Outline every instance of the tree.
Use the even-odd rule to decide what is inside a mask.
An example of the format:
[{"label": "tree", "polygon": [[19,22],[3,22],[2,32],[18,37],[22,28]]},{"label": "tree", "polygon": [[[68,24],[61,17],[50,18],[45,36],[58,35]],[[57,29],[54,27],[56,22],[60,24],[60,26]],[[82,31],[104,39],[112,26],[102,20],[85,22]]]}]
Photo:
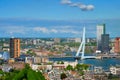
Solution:
[{"label": "tree", "polygon": [[83,70],[82,65],[81,64],[77,64],[75,67],[75,71],[76,70],[78,71]]},{"label": "tree", "polygon": [[82,70],[87,70],[89,67],[89,65],[85,64],[77,64],[75,67],[75,69],[79,71]]},{"label": "tree", "polygon": [[31,49],[26,52],[26,53],[30,55],[35,56],[37,54],[32,50]]},{"label": "tree", "polygon": [[60,64],[60,61],[58,61],[57,64]]},{"label": "tree", "polygon": [[73,67],[70,65],[68,65],[66,68],[66,70],[70,70],[68,71],[73,70]]},{"label": "tree", "polygon": [[62,80],[68,77],[66,75],[65,73],[61,73],[60,77]]},{"label": "tree", "polygon": [[[38,72],[35,71],[31,69],[29,65],[27,64],[26,64],[24,69],[23,69],[19,71],[14,71],[9,73],[5,73],[5,77],[4,75],[2,79],[0,77],[0,80],[41,80],[45,80],[45,78],[42,74],[42,73],[38,71]],[[3,78],[4,78],[5,79],[3,79]]]},{"label": "tree", "polygon": [[64,64],[63,60],[62,62],[61,60],[61,64]]}]

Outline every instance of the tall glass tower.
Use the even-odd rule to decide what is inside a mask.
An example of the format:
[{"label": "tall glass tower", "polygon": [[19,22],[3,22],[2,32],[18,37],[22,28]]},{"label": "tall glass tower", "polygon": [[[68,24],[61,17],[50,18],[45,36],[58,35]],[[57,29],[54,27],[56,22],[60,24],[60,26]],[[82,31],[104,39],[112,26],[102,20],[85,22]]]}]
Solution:
[{"label": "tall glass tower", "polygon": [[101,24],[97,25],[97,50],[102,50],[101,42],[102,34],[105,34],[106,32],[105,28],[105,24]]}]

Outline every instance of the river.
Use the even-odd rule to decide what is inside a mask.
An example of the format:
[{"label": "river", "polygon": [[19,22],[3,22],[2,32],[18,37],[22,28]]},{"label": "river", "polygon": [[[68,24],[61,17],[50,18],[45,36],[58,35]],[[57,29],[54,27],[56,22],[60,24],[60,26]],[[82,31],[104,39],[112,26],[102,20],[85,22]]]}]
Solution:
[{"label": "river", "polygon": [[[108,58],[110,59],[106,58],[108,59],[88,59],[82,60],[78,60],[78,64],[79,63],[89,64],[94,66],[101,67],[105,70],[108,70],[110,66],[113,66],[120,65],[120,59],[114,58]],[[73,58],[67,57],[69,58],[51,58],[48,60],[53,61],[69,61],[73,62],[76,60]]]}]

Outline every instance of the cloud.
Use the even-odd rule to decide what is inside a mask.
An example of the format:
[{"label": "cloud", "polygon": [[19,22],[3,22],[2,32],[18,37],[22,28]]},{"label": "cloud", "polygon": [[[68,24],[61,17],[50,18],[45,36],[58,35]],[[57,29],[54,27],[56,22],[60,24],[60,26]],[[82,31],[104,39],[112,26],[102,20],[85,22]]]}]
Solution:
[{"label": "cloud", "polygon": [[32,30],[39,31],[45,33],[49,33],[49,30],[47,28],[43,27],[36,27]]},{"label": "cloud", "polygon": [[[67,34],[65,33],[70,34],[80,34],[80,32],[79,31],[67,28],[63,28],[64,26],[57,28],[52,28],[52,27],[49,29],[45,27],[36,27],[32,29],[36,32],[37,30],[37,32],[48,33],[46,34],[50,33],[48,34],[55,33],[59,33],[57,34],[61,33],[60,34],[64,33]],[[65,25],[65,27],[66,27],[66,26]]]},{"label": "cloud", "polygon": [[23,26],[6,26],[6,27],[1,29],[5,30],[6,33],[11,34],[17,34],[15,33],[21,34],[25,34],[25,32],[29,29],[25,29],[27,28]]},{"label": "cloud", "polygon": [[65,29],[67,30],[59,30],[60,33],[67,33],[76,34],[80,34],[80,32],[75,30],[71,30],[67,29],[69,30]]},{"label": "cloud", "polygon": [[55,29],[51,29],[51,32],[56,33],[58,33],[58,30]]},{"label": "cloud", "polygon": [[36,27],[32,29],[34,30],[33,31],[41,32],[44,33],[48,33],[46,34],[51,33],[57,33],[59,31],[55,29],[49,29],[45,27]]},{"label": "cloud", "polygon": [[70,4],[73,3],[69,0],[61,0],[61,3],[64,4]]},{"label": "cloud", "polygon": [[66,4],[72,7],[77,7],[81,9],[83,11],[90,11],[94,10],[94,5],[90,5],[92,4],[88,5],[84,4],[79,2],[80,3],[74,3],[69,0],[62,0],[61,2],[62,4]]}]

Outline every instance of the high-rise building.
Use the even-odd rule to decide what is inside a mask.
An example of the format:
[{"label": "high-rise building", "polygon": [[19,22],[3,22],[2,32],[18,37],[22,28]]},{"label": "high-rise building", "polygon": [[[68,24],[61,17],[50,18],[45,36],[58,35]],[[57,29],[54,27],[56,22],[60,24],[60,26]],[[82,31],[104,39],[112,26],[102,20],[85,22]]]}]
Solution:
[{"label": "high-rise building", "polygon": [[101,50],[101,46],[102,48],[101,43],[101,38],[102,34],[105,34],[105,24],[101,24],[97,25],[97,49],[100,50]]},{"label": "high-rise building", "polygon": [[20,39],[16,38],[10,38],[10,58],[18,58],[20,55]]},{"label": "high-rise building", "polygon": [[117,37],[115,40],[114,49],[115,54],[116,53],[120,53],[120,37]]},{"label": "high-rise building", "polygon": [[109,53],[109,48],[110,50],[109,45],[109,34],[102,34],[101,39],[101,51],[104,53]]}]

